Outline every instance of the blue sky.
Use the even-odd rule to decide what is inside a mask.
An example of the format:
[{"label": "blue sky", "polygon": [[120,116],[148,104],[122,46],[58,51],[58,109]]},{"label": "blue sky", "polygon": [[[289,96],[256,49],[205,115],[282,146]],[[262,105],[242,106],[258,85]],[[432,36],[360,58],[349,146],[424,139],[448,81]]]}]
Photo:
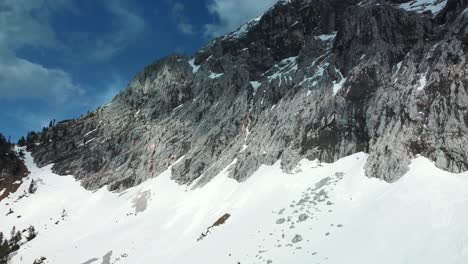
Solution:
[{"label": "blue sky", "polygon": [[0,132],[16,139],[31,130],[39,130],[53,119],[59,120],[73,118],[108,102],[119,90],[124,89],[129,80],[146,65],[157,59],[173,53],[184,53],[189,56],[214,37],[235,29],[243,23],[261,14],[278,0],[79,0],[0,0],[0,108]]}]

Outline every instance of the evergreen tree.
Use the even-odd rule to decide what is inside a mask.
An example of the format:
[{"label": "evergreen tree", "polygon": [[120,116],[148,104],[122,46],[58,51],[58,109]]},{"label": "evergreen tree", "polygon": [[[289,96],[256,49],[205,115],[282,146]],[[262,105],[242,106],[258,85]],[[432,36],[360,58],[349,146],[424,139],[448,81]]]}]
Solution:
[{"label": "evergreen tree", "polygon": [[30,194],[34,194],[36,192],[37,188],[37,184],[35,180],[33,179],[32,179],[28,189],[28,191]]},{"label": "evergreen tree", "polygon": [[[4,236],[2,232],[0,232],[0,264],[7,263],[6,261],[10,250],[9,245],[9,244],[8,240],[4,238]],[[5,262],[2,262],[3,261]]]},{"label": "evergreen tree", "polygon": [[22,236],[20,231],[17,231],[15,226],[14,225],[11,231],[10,244],[17,244],[21,241],[22,237]]},{"label": "evergreen tree", "polygon": [[35,238],[37,234],[35,230],[34,226],[30,225],[32,226],[29,226],[27,230],[28,231],[27,238],[26,236],[27,241],[29,241]]},{"label": "evergreen tree", "polygon": [[25,158],[25,154],[23,150],[24,149],[20,149],[18,153],[19,156],[24,159]]},{"label": "evergreen tree", "polygon": [[27,146],[26,145],[26,140],[23,135],[18,141],[18,145],[21,147]]},{"label": "evergreen tree", "polygon": [[8,256],[10,252],[9,253],[9,249],[8,240],[4,239],[3,235],[4,234],[0,232],[1,239],[0,240],[0,264],[7,264]]},{"label": "evergreen tree", "polygon": [[5,256],[6,256],[8,249],[8,242],[4,237],[3,233],[1,231],[0,234],[0,259]]},{"label": "evergreen tree", "polygon": [[41,264],[45,263],[46,259],[46,258],[42,256],[41,258],[37,259],[32,263],[34,264]]},{"label": "evergreen tree", "polygon": [[22,240],[21,232],[17,231],[15,226],[14,225],[11,231],[11,235],[10,240],[7,244],[7,255],[12,252],[17,251],[20,247],[19,242],[20,244],[21,238]]},{"label": "evergreen tree", "polygon": [[10,239],[12,240],[16,234],[16,228],[17,227],[13,226],[10,234]]}]

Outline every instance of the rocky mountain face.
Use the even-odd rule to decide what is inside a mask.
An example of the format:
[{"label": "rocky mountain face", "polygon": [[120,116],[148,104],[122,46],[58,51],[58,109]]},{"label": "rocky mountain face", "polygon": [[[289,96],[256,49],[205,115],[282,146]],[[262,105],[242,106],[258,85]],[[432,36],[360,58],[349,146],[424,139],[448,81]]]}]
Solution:
[{"label": "rocky mountain face", "polygon": [[75,120],[62,121],[43,133],[41,143],[30,148],[39,165],[54,163],[55,173],[75,175],[86,188],[94,189],[107,185],[112,190],[122,190],[158,175],[172,165],[172,178],[180,184],[204,184],[234,161],[231,177],[242,182],[263,164],[271,165],[280,159],[284,171],[291,171],[302,158],[331,162],[351,154],[363,151],[369,154],[366,169],[367,176],[394,182],[405,172],[411,159],[420,154],[433,160],[439,168],[454,172],[468,171],[468,0],[431,1],[369,0],[292,0],[279,2],[262,16],[242,26],[236,31],[212,41],[190,58],[180,55],[174,55],[161,59],[146,67],[132,79],[128,86],[108,104]]}]

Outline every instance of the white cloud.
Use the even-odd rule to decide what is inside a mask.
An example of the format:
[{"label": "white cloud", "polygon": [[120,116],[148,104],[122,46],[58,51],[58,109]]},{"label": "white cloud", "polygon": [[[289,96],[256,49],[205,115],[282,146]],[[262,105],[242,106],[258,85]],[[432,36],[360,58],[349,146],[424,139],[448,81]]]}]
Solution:
[{"label": "white cloud", "polygon": [[[27,45],[36,47],[45,46],[49,47],[57,44],[56,36],[49,23],[49,14],[51,11],[50,5],[46,5],[47,1],[43,0],[31,1],[33,0],[2,0],[0,4],[0,48],[8,48],[12,49]],[[33,12],[38,15],[33,16]]]},{"label": "white cloud", "polygon": [[107,60],[125,48],[143,32],[145,25],[145,21],[128,6],[126,0],[102,0],[105,8],[112,16],[113,31],[102,35],[90,37],[87,33],[81,34],[80,38],[72,41],[59,40],[51,24],[51,17],[54,12],[69,11],[78,12],[72,0],[0,0],[0,96],[6,98],[41,98],[46,99],[50,102],[63,103],[74,96],[83,94],[83,90],[74,82],[72,76],[63,69],[49,68],[40,64],[18,56],[16,51],[24,47],[45,48],[60,50],[65,53],[65,57],[76,58],[78,55],[80,60]]},{"label": "white cloud", "polygon": [[218,18],[218,22],[216,23],[205,25],[205,34],[208,36],[213,37],[221,35],[234,30],[241,25],[261,15],[279,0],[212,0],[208,5],[209,12]]},{"label": "white cloud", "polygon": [[38,55],[42,51],[50,51],[54,54],[60,54],[64,62],[71,63],[77,60],[81,63],[93,60],[106,60],[114,56],[127,47],[144,31],[145,22],[130,5],[130,0],[97,0],[107,11],[106,21],[110,22],[110,31],[98,36],[86,33],[60,32],[55,31],[52,22],[56,14],[86,15],[86,10],[79,10],[75,4],[82,0],[0,0],[0,100],[10,107],[5,111],[3,125],[7,127],[0,130],[9,131],[17,136],[32,129],[36,130],[47,124],[53,118],[57,119],[74,118],[76,113],[82,112],[85,107],[91,110],[104,103],[109,102],[116,93],[125,86],[125,82],[116,77],[100,86],[92,84],[95,89],[92,96],[87,96],[82,88],[66,70],[46,65],[42,63],[20,55],[19,51],[32,50]]},{"label": "white cloud", "polygon": [[125,1],[119,0],[115,0],[113,1],[106,1],[105,6],[113,16],[113,21],[114,31],[98,36],[92,39],[87,39],[88,43],[84,44],[87,52],[91,51],[89,54],[89,58],[95,60],[106,60],[112,57],[124,49],[136,39],[141,34],[142,34],[145,28],[145,20],[135,12],[131,11],[130,7]]},{"label": "white cloud", "polygon": [[92,102],[89,103],[90,108],[93,109],[102,106],[111,102],[114,97],[127,86],[127,82],[120,77],[120,76],[116,74],[112,74],[110,80],[105,83],[104,84],[99,94],[94,97]]},{"label": "white cloud", "polygon": [[68,8],[72,7],[71,1],[65,0],[56,1],[36,0],[5,0],[0,3],[0,95],[5,98],[12,97],[38,97],[47,98],[59,102],[64,102],[67,98],[73,94],[79,94],[83,91],[74,84],[70,75],[64,71],[59,69],[49,69],[41,65],[16,56],[16,50],[25,47],[46,47],[48,48],[61,46],[49,22],[50,13],[57,9]]},{"label": "white cloud", "polygon": [[185,14],[184,15],[185,7],[183,4],[179,2],[174,2],[172,8],[172,12],[173,18],[174,18],[177,25],[178,30],[185,34],[194,34],[195,32],[194,25],[190,24],[189,20]]},{"label": "white cloud", "polygon": [[0,57],[2,60],[0,64],[0,94],[4,97],[36,97],[52,99],[57,102],[62,103],[69,99],[73,95],[79,95],[84,92],[78,86],[74,84],[70,75],[62,70],[58,69],[49,69],[35,63],[16,57],[5,54]]}]

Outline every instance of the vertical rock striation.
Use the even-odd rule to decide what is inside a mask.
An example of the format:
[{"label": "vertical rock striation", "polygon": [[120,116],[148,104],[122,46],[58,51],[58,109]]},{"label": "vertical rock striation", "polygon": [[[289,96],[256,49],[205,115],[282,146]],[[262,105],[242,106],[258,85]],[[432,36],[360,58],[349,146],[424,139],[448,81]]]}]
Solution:
[{"label": "vertical rock striation", "polygon": [[33,154],[39,165],[54,163],[55,173],[75,175],[86,188],[94,189],[106,185],[112,190],[120,190],[136,185],[149,178],[155,177],[177,161],[172,168],[172,178],[181,184],[204,184],[236,159],[230,172],[232,177],[240,181],[247,179],[261,164],[272,164],[280,159],[285,171],[291,170],[302,158],[315,159],[331,162],[356,152],[369,152],[366,175],[394,182],[405,172],[411,159],[417,155],[423,155],[435,161],[438,167],[455,172],[468,171],[468,68],[467,61],[468,39],[468,14],[466,0],[448,0],[446,6],[438,12],[415,12],[402,9],[402,3],[410,1],[293,0],[279,2],[262,16],[242,26],[236,31],[212,41],[190,58],[176,54],[159,60],[135,76],[127,87],[108,104],[89,114],[76,119],[62,122],[44,132],[42,143],[32,148]]}]

